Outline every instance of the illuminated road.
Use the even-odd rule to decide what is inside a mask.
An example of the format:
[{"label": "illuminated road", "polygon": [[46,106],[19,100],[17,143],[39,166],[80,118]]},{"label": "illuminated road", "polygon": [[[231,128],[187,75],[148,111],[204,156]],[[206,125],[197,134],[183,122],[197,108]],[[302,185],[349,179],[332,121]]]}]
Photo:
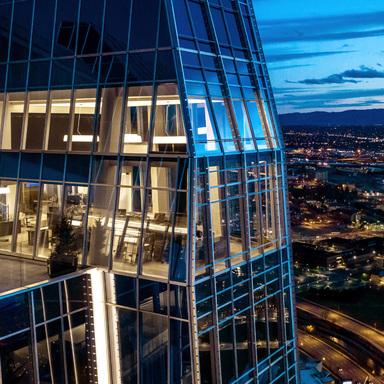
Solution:
[{"label": "illuminated road", "polygon": [[376,349],[384,354],[384,335],[383,333],[364,323],[358,321],[341,313],[320,305],[305,301],[299,301],[297,304],[297,308],[302,311],[306,312],[320,319],[326,320],[328,322],[337,324],[337,326],[345,329],[357,335],[369,343],[374,345]]},{"label": "illuminated road", "polygon": [[[359,366],[345,355],[319,339],[302,331],[298,331],[299,339],[299,347],[303,352],[316,360],[322,360],[325,367],[334,374],[343,379],[350,379],[362,382],[363,384],[368,375],[373,384],[383,384],[383,381],[373,377],[363,368]],[[323,360],[324,356],[326,360]]]}]

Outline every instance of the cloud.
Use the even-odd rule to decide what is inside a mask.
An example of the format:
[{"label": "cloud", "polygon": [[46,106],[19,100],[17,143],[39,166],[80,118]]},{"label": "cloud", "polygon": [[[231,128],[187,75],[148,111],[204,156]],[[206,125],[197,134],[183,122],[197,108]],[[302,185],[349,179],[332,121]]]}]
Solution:
[{"label": "cloud", "polygon": [[339,101],[343,100],[345,104],[347,100],[351,100],[351,103],[356,102],[361,102],[357,99],[364,99],[363,103],[368,102],[365,100],[374,100],[377,105],[378,100],[382,100],[383,94],[382,89],[353,89],[339,90],[317,93],[309,92],[300,94],[298,93],[285,93],[283,88],[278,89],[274,89],[276,101],[279,108],[293,108],[298,109],[303,108],[316,108],[318,109],[331,107],[331,105],[336,104],[340,105]]},{"label": "cloud", "polygon": [[276,70],[288,69],[304,67],[309,67],[314,65],[312,64],[301,64],[303,65],[297,64],[299,65],[284,65],[273,67],[271,67],[267,68],[271,71]]},{"label": "cloud", "polygon": [[299,34],[294,35],[284,34],[280,35],[276,34],[272,36],[265,36],[265,43],[277,43],[305,41],[339,41],[344,40],[365,38],[372,37],[377,37],[384,36],[384,29],[380,28],[380,29],[357,31],[349,31],[332,33],[332,32],[320,34]]},{"label": "cloud", "polygon": [[289,53],[275,54],[271,54],[267,55],[267,62],[275,62],[284,61],[297,60],[310,58],[314,57],[318,57],[334,55],[349,53],[353,53],[355,51],[325,51],[323,52],[301,52]]},{"label": "cloud", "polygon": [[261,32],[264,42],[272,44],[277,43],[304,41],[323,41],[346,40],[370,37],[376,37],[384,35],[383,21],[384,17],[384,12],[373,12],[369,13],[340,15],[335,16],[298,18],[294,19],[262,20],[259,23]]},{"label": "cloud", "polygon": [[341,74],[343,77],[352,78],[363,79],[384,78],[384,71],[379,71],[369,67],[365,66],[361,66],[360,69],[356,70],[355,69],[349,70],[346,71]]},{"label": "cloud", "polygon": [[365,66],[360,66],[360,69],[355,69],[347,70],[341,73],[331,75],[327,77],[318,79],[305,79],[300,81],[294,82],[286,80],[287,83],[296,83],[310,85],[335,84],[352,83],[355,84],[361,82],[353,79],[367,79],[384,78],[384,71],[379,71],[373,68]]},{"label": "cloud", "polygon": [[[359,82],[360,81],[349,79],[345,79],[342,74],[334,74],[325,78],[317,79],[307,79],[299,81],[297,83],[309,85],[313,85],[332,84],[355,83],[353,84],[355,84]],[[288,80],[285,82],[290,83],[295,83]]]}]

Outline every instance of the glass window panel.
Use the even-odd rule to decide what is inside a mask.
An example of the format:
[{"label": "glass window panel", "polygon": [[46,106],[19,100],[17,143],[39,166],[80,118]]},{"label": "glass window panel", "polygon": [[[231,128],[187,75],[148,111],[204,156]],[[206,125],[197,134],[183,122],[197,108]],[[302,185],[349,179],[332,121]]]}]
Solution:
[{"label": "glass window panel", "polygon": [[140,322],[141,368],[142,380],[144,383],[161,384],[167,384],[168,358],[167,354],[168,342],[168,319],[154,314],[143,312],[145,313],[140,313]]},{"label": "glass window panel", "polygon": [[89,176],[89,166],[90,160],[89,156],[79,155],[68,155],[67,159],[66,170],[66,181],[76,182],[87,183]]},{"label": "glass window panel", "polygon": [[243,47],[242,40],[240,34],[240,29],[238,24],[234,13],[225,11],[224,13],[227,24],[228,29],[229,31],[229,35],[233,46]]},{"label": "glass window panel", "polygon": [[170,359],[171,363],[170,376],[170,383],[192,383],[191,361],[189,337],[189,331],[187,323],[171,319],[170,322]]},{"label": "glass window panel", "polygon": [[31,178],[35,179],[39,179],[40,177],[41,154],[39,153],[25,153],[25,152],[21,154],[20,178],[31,179]]},{"label": "glass window panel", "polygon": [[58,155],[60,154],[49,154],[45,153],[43,156],[43,162],[42,179],[53,181],[62,181],[64,176],[64,172],[65,154]]},{"label": "glass window panel", "polygon": [[113,269],[133,272],[137,273],[137,264],[138,250],[141,243],[141,229],[142,209],[144,201],[144,190],[139,188],[121,187],[119,190],[118,201],[114,225],[113,252]]},{"label": "glass window panel", "polygon": [[9,63],[8,66],[8,74],[7,72],[8,78],[7,87],[8,91],[24,91],[26,84],[27,76],[27,72],[28,62],[17,62],[15,63]]},{"label": "glass window panel", "polygon": [[[11,251],[12,249],[12,236],[14,216],[16,195],[16,189],[17,185],[16,182],[1,180],[0,183],[0,215],[1,219],[0,224],[0,250]],[[19,223],[15,224],[19,226]]]},{"label": "glass window panel", "polygon": [[229,41],[227,33],[225,26],[224,19],[221,10],[216,8],[211,7],[212,16],[216,33],[216,35],[218,39],[220,44],[223,44],[228,45]]},{"label": "glass window panel", "polygon": [[222,260],[228,257],[227,234],[227,221],[225,207],[225,202],[218,202],[216,203],[211,203],[211,212],[212,232],[214,243],[214,251],[215,267],[215,271],[221,270],[225,268],[225,262]]},{"label": "glass window panel", "polygon": [[239,199],[230,199],[228,202],[229,218],[230,216],[229,223],[229,234],[230,250],[230,254],[233,255],[239,253],[243,251],[242,240],[243,236],[242,235],[242,224],[244,220],[242,212],[242,205]]},{"label": "glass window panel", "polygon": [[152,0],[133,0],[133,3],[131,15],[131,24],[130,33],[131,37],[130,42],[130,50],[152,48],[156,47],[156,43],[158,19],[159,3],[154,4]]},{"label": "glass window panel", "polygon": [[18,217],[17,219],[20,224],[20,232],[17,227],[16,252],[26,255],[32,255],[35,241],[36,223],[40,184],[31,182],[24,182],[19,185]]},{"label": "glass window panel", "polygon": [[42,189],[42,193],[40,203],[40,213],[38,233],[38,255],[46,258],[50,256],[56,241],[56,235],[57,227],[60,223],[62,215],[62,199],[63,189],[62,185],[50,184],[43,184]]},{"label": "glass window panel", "polygon": [[35,62],[31,61],[29,65],[28,76],[28,89],[47,89],[49,81],[50,63],[47,59],[46,61],[37,61]]},{"label": "glass window panel", "polygon": [[151,114],[152,98],[152,94],[153,88],[150,86],[145,86],[141,87],[133,87],[129,88],[125,114],[125,126],[123,140],[123,152],[128,154],[133,153],[141,153],[146,154],[148,150],[149,132]]},{"label": "glass window panel", "polygon": [[217,135],[212,124],[212,120],[210,112],[208,108],[207,101],[204,99],[189,98],[188,102],[193,134],[195,141],[196,152],[201,155],[205,155],[209,153],[216,153],[221,150],[217,141]]},{"label": "glass window panel", "polygon": [[[165,2],[161,1],[160,4],[159,20],[158,31],[158,39],[157,43],[159,48],[162,47],[171,47],[171,43],[170,30],[168,27],[168,18],[167,11],[165,6]],[[158,56],[160,54],[159,50],[158,52]],[[171,65],[169,65],[169,67],[174,67]]]},{"label": "glass window panel", "polygon": [[65,150],[67,146],[68,137],[72,120],[70,115],[71,107],[71,90],[58,90],[56,91],[51,91],[50,97],[49,112],[47,131],[47,144],[46,148],[49,150]]},{"label": "glass window panel", "polygon": [[65,87],[68,88],[72,87],[73,80],[72,78],[74,66],[74,58],[67,58],[69,59],[53,60],[52,65],[51,80],[51,84],[52,88],[57,88],[61,89]]},{"label": "glass window panel", "polygon": [[224,149],[225,152],[235,151],[236,149],[232,132],[232,128],[228,110],[225,100],[215,99],[212,102],[213,110],[215,115],[217,126]]},{"label": "glass window panel", "polygon": [[210,245],[208,241],[208,232],[207,211],[209,208],[209,206],[198,206],[196,212],[196,223],[195,236],[196,238],[195,243],[195,247],[196,261],[195,259],[196,267],[196,275],[206,274],[208,271],[206,267],[211,263],[209,256],[209,251]]},{"label": "glass window panel", "polygon": [[149,280],[139,280],[139,285],[140,289],[139,296],[140,305],[140,309],[147,311],[159,313],[164,314],[168,314],[168,297],[167,284],[153,281]]},{"label": "glass window panel", "polygon": [[[168,267],[171,250],[172,230],[176,199],[176,191],[157,189],[152,186],[152,189],[148,191],[148,202],[144,225],[142,262],[143,264],[143,274],[151,275],[166,278],[168,277]],[[161,179],[156,179],[152,176],[152,183],[158,183]],[[185,228],[179,228],[180,235],[187,231]],[[164,173],[165,178],[170,177]]]},{"label": "glass window panel", "polygon": [[26,132],[24,133],[25,139],[24,148],[27,149],[41,150],[43,147],[45,126],[47,109],[47,91],[37,91],[35,92],[30,92],[28,95],[28,111],[26,125]]},{"label": "glass window panel", "polygon": [[130,277],[113,273],[106,274],[107,282],[108,282],[107,287],[108,302],[122,306],[136,308],[137,306],[136,302],[137,282],[135,278]]},{"label": "glass window panel", "polygon": [[114,2],[107,1],[105,5],[104,27],[103,36],[103,52],[119,51],[123,51],[127,50],[127,44],[129,23],[127,21],[131,11],[131,0],[122,2],[118,1],[112,1]]},{"label": "glass window panel", "polygon": [[88,283],[89,276],[85,275],[80,275],[82,276],[75,277],[64,281],[66,299],[69,306],[68,311],[71,312],[84,308],[88,305],[87,300],[86,291]]},{"label": "glass window panel", "polygon": [[186,153],[186,148],[187,140],[183,124],[182,115],[180,105],[180,100],[176,84],[163,84],[158,86],[157,93],[154,126],[153,144],[152,151],[157,152],[179,152]]},{"label": "glass window panel", "polygon": [[[73,130],[70,140],[72,151],[90,151],[92,148],[94,137],[93,133],[94,131],[96,100],[96,89],[79,89],[75,91],[74,119]],[[68,137],[64,137],[64,141],[68,140]]]},{"label": "glass window panel", "polygon": [[19,161],[19,153],[17,152],[3,152],[1,153],[0,154],[0,176],[6,178],[17,178],[18,173]]},{"label": "glass window panel", "polygon": [[40,326],[36,328],[37,350],[39,370],[39,378],[41,383],[56,382],[64,382],[64,356],[60,321],[55,321],[47,324],[47,333],[44,326]]},{"label": "glass window panel", "polygon": [[102,57],[101,64],[100,82],[107,86],[111,84],[120,84],[124,82],[125,76],[126,64],[126,60],[127,54],[121,55],[107,55]]},{"label": "glass window panel", "polygon": [[122,382],[133,383],[137,382],[138,349],[137,346],[138,331],[137,326],[137,313],[129,310],[117,309],[111,308],[110,311],[113,312],[117,311],[117,320],[119,324],[118,341],[119,349],[120,353],[119,361],[115,361],[114,365],[120,368]]},{"label": "glass window panel", "polygon": [[0,352],[2,371],[1,369],[2,383],[14,383],[33,384],[34,382],[33,371],[34,373],[33,365],[32,348],[32,344],[30,331],[23,332],[6,339],[2,341],[2,346]]},{"label": "glass window panel", "polygon": [[50,57],[51,53],[52,38],[53,34],[53,29],[55,8],[55,4],[48,0],[42,0],[44,1],[35,2],[34,15],[34,24],[32,34],[32,43],[31,58],[45,58]]},{"label": "glass window panel", "polygon": [[202,7],[202,4],[193,2],[189,2],[189,6],[191,14],[191,18],[192,18],[194,25],[195,36],[200,39],[208,40],[209,38],[205,20]]},{"label": "glass window panel", "polygon": [[144,226],[145,230],[144,237],[143,273],[147,274],[160,276],[166,278],[168,277],[168,266],[170,257],[172,253],[171,243],[173,231],[175,238],[179,236],[179,244],[175,244],[175,252],[178,258],[180,249],[176,250],[176,247],[182,247],[182,239],[187,233],[186,226],[173,228],[177,201],[177,194],[175,190],[177,182],[177,162],[153,162],[151,164],[148,185],[151,189],[148,190],[148,200],[147,209]]},{"label": "glass window panel", "polygon": [[117,182],[115,181],[118,166],[117,163],[117,159],[113,157],[105,157],[95,156],[93,159],[91,182],[97,184],[104,184],[113,185]]},{"label": "glass window panel", "polygon": [[21,92],[22,93],[10,93],[6,95],[7,99],[5,112],[4,117],[2,137],[2,149],[7,149],[18,150],[20,149],[22,129],[23,125],[23,118],[25,106],[25,100],[26,94]]},{"label": "glass window panel", "polygon": [[120,177],[121,177],[120,181],[121,185],[126,186],[140,187],[143,188],[145,187],[145,182],[146,168],[147,164],[145,159],[137,161],[124,160],[121,167],[121,173]]},{"label": "glass window panel", "polygon": [[34,2],[31,0],[26,1],[14,3],[13,12],[13,21],[11,43],[10,58],[12,61],[21,60],[25,60],[28,58],[30,41],[30,35],[33,10],[33,6]]},{"label": "glass window panel", "polygon": [[[7,336],[7,335],[21,330],[29,327],[29,308],[27,295],[24,293],[5,298],[0,299],[0,308],[2,314],[8,314],[5,316],[0,316],[0,333],[1,337]],[[2,346],[1,351],[3,348],[3,344]]]},{"label": "glass window panel", "polygon": [[202,383],[213,383],[217,380],[214,379],[215,367],[216,366],[215,361],[215,347],[214,349],[215,341],[215,337],[212,329],[210,331],[199,337],[199,355],[200,375]]},{"label": "glass window panel", "polygon": [[235,349],[234,342],[235,340],[233,331],[233,327],[232,322],[224,327],[219,331],[220,355],[222,379],[222,383],[227,383],[232,382],[235,377],[236,371]]},{"label": "glass window panel", "polygon": [[171,285],[170,288],[169,299],[170,311],[170,315],[175,317],[184,318],[188,318],[188,311],[187,292],[185,287],[175,285]]},{"label": "glass window panel", "polygon": [[88,263],[94,265],[108,266],[110,248],[111,244],[111,235],[114,211],[115,203],[115,188],[112,186],[92,186],[89,200],[88,223],[88,240],[89,244]]},{"label": "glass window panel", "polygon": [[56,57],[65,56],[73,56],[75,53],[76,38],[77,30],[77,20],[78,10],[79,6],[76,0],[58,0],[56,8],[57,9],[56,18],[55,42],[54,47],[53,55]]},{"label": "glass window panel", "polygon": [[246,113],[244,105],[242,101],[233,101],[233,105],[236,117],[238,129],[240,136],[242,140],[244,149],[247,150],[254,150],[255,148],[253,141],[250,127],[248,117]]},{"label": "glass window panel", "polygon": [[254,310],[255,314],[256,332],[256,341],[257,345],[258,359],[261,360],[268,356],[268,340],[266,316],[266,301],[263,301],[255,306]]},{"label": "glass window panel", "polygon": [[104,2],[95,2],[92,0],[82,0],[79,19],[79,24],[77,42],[77,54],[80,55],[95,54],[99,52],[101,48],[101,36],[103,20],[102,20],[104,8]]},{"label": "glass window panel", "polygon": [[179,34],[187,35],[188,36],[192,36],[192,30],[186,6],[185,0],[173,0],[172,2],[174,7],[175,17]]},{"label": "glass window panel", "polygon": [[123,96],[124,92],[123,88],[104,88],[102,91],[101,110],[98,141],[98,151],[106,153],[118,153],[119,143],[121,122],[123,103]]},{"label": "glass window panel", "polygon": [[8,60],[8,56],[9,36],[12,18],[12,3],[6,2],[2,2],[0,5],[0,10],[1,18],[2,32],[0,36],[0,62],[4,62]]},{"label": "glass window panel", "polygon": [[78,253],[82,253],[84,239],[85,229],[84,227],[85,223],[85,215],[88,198],[88,187],[83,186],[71,185],[65,185],[64,192],[64,200],[63,207],[64,217],[68,218],[72,227],[73,233],[75,237],[76,241],[76,245]]},{"label": "glass window panel", "polygon": [[261,112],[259,108],[258,103],[254,101],[247,102],[247,106],[249,113],[252,127],[257,143],[258,149],[266,149],[270,147],[269,143],[271,139],[270,131],[266,131],[263,123],[261,117]]},{"label": "glass window panel", "polygon": [[187,209],[188,205],[187,198],[187,192],[177,191],[176,201],[174,234],[172,242],[172,249],[170,257],[171,258],[170,265],[170,280],[185,281],[187,268],[186,250],[188,237],[188,224]]}]

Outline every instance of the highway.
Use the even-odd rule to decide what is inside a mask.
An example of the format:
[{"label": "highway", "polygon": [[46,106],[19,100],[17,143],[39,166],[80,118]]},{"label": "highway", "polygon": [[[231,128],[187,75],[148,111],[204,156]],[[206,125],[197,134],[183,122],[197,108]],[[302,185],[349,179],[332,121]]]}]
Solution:
[{"label": "highway", "polygon": [[311,302],[305,301],[297,301],[297,309],[306,312],[320,319],[326,320],[328,322],[337,324],[337,326],[345,329],[357,335],[369,343],[374,345],[376,349],[384,354],[384,335],[383,333],[368,325],[341,313]]},{"label": "highway", "polygon": [[368,376],[373,384],[383,384],[383,381],[372,376],[363,368],[358,365],[348,357],[323,341],[311,335],[299,330],[298,332],[299,340],[299,349],[316,360],[322,360],[325,367],[335,375],[343,379],[351,379],[363,383]]}]

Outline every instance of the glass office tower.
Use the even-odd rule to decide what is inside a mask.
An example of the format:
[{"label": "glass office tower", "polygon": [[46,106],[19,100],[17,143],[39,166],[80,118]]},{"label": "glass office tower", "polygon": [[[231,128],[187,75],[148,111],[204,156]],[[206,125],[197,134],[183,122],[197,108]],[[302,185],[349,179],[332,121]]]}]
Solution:
[{"label": "glass office tower", "polygon": [[[74,371],[62,353],[64,376],[57,376],[51,363],[49,374],[47,365],[53,358],[50,338],[41,334],[48,346],[46,366],[40,368],[39,338],[34,330],[30,341],[17,340],[15,348],[31,350],[27,372],[36,372],[22,383],[219,383],[298,383],[292,289],[291,254],[289,244],[286,181],[282,135],[276,119],[276,112],[251,0],[0,0],[0,253],[45,261],[55,246],[57,225],[64,216],[71,223],[82,265],[93,267],[82,284],[86,300],[78,310],[88,314],[71,327],[68,305],[67,282],[59,280],[61,325],[59,334],[81,325],[83,334],[80,352]],[[35,329],[39,294],[31,291],[27,295],[29,330]],[[71,330],[68,348],[76,358],[77,347]],[[7,364],[8,355],[0,357],[2,370]],[[98,316],[92,315],[97,301]],[[11,382],[3,375],[3,384]]]}]

